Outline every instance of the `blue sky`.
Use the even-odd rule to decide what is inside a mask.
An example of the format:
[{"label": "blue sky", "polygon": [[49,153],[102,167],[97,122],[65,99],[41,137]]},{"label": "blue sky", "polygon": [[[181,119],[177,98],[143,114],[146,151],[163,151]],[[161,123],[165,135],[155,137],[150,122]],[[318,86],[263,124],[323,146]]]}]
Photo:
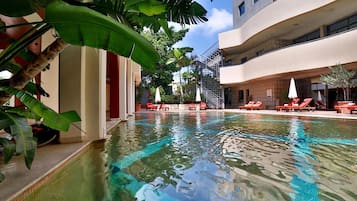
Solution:
[{"label": "blue sky", "polygon": [[[195,0],[198,2],[207,10],[207,14],[208,22],[202,23],[197,25],[185,26],[191,30],[186,34],[184,39],[174,46],[179,47],[189,46],[194,48],[194,54],[198,55],[203,53],[207,49],[213,45],[218,41],[218,33],[226,31],[231,30],[233,26],[232,9],[232,0],[213,0],[212,2],[209,0]],[[179,28],[179,25],[173,25],[177,28]]]}]

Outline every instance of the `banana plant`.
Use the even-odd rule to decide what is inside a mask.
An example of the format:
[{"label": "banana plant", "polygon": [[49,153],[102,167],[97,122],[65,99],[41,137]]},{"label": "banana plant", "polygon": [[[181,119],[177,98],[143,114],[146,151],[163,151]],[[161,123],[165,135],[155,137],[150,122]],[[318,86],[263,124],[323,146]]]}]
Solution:
[{"label": "banana plant", "polygon": [[[74,0],[14,0],[0,2],[0,14],[13,17],[21,17],[34,13],[40,8],[45,9],[45,15],[42,21],[7,26],[0,22],[0,31],[4,32],[15,27],[32,25],[30,29],[0,53],[0,71],[8,70],[14,74],[10,79],[0,80],[0,129],[3,129],[14,137],[16,144],[12,141],[5,138],[0,138],[0,143],[3,147],[5,156],[5,162],[9,161],[14,153],[23,153],[26,165],[29,169],[35,155],[36,145],[31,128],[27,123],[27,119],[34,119],[39,120],[48,127],[61,131],[66,131],[73,122],[80,121],[78,114],[72,111],[59,114],[47,107],[33,97],[33,93],[47,94],[43,89],[31,82],[41,71],[45,70],[50,62],[64,49],[70,45],[88,46],[107,50],[126,57],[130,57],[145,68],[154,69],[155,65],[160,57],[152,45],[143,37],[135,31],[145,27],[149,27],[157,30],[161,27],[168,31],[167,21],[170,17],[180,23],[196,23],[200,21],[206,21],[204,8],[197,3],[190,0],[177,0],[173,1],[159,0],[95,0],[85,3]],[[50,29],[54,29],[58,35],[55,41],[38,55],[30,55],[27,46],[40,37]],[[12,108],[4,105],[12,96],[16,96],[26,107],[24,109]],[[172,17],[173,12],[177,14],[178,5],[190,6],[188,10],[179,17]],[[28,64],[20,68],[13,60],[17,55],[27,59]],[[0,172],[0,182],[4,177]]]}]

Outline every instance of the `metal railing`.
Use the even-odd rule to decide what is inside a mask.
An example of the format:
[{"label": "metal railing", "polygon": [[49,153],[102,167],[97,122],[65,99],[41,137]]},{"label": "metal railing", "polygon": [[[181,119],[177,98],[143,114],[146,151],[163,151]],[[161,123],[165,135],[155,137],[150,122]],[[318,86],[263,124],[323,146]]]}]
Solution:
[{"label": "metal railing", "polygon": [[223,64],[223,57],[222,53],[218,48],[218,42],[217,42],[206,50],[200,57],[200,62],[202,65],[202,70],[204,69],[209,72],[212,72],[208,75],[201,75],[201,90],[206,99],[208,106],[211,108],[219,109],[224,107],[223,102],[222,90],[219,82],[220,78],[219,69]]}]

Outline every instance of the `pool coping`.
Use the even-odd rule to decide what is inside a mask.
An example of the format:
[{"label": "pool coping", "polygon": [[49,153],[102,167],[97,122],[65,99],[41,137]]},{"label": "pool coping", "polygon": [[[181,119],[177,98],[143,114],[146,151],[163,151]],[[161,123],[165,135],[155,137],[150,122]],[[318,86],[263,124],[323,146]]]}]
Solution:
[{"label": "pool coping", "polygon": [[76,158],[82,153],[90,148],[96,141],[88,141],[82,145],[76,150],[68,156],[63,160],[59,161],[55,166],[50,169],[38,178],[34,180],[30,183],[28,184],[15,194],[9,197],[8,200],[13,201],[22,200],[26,198],[26,196],[30,194],[36,190],[47,181],[57,173],[63,169],[68,163]]}]

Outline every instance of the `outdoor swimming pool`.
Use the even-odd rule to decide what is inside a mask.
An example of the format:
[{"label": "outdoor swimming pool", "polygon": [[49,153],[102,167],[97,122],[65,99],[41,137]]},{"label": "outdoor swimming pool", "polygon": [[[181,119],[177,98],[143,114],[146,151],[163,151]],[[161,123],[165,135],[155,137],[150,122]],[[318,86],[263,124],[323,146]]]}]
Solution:
[{"label": "outdoor swimming pool", "polygon": [[[48,182],[27,198],[32,200],[136,200],[157,201],[192,200],[196,201],[281,200],[303,201],[308,200],[357,200],[357,122],[352,120],[322,119],[317,118],[274,116],[255,114],[239,114],[215,112],[161,113],[136,113],[135,119],[121,124],[113,130],[111,139],[94,149],[89,150],[71,164],[58,176]],[[57,193],[55,197],[51,197],[51,192],[58,192],[59,188],[61,193]]]}]

